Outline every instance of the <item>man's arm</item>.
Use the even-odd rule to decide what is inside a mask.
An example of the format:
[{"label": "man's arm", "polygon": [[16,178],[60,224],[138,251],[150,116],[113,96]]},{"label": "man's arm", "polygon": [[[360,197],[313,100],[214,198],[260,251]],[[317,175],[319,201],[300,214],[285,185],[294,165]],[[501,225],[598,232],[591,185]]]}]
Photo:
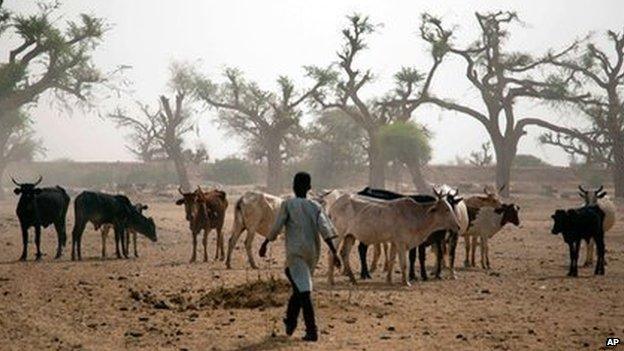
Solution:
[{"label": "man's arm", "polygon": [[266,253],[267,247],[270,241],[274,241],[277,237],[286,223],[287,219],[288,219],[288,215],[286,207],[286,200],[281,205],[280,210],[272,227],[269,233],[264,241],[261,246],[259,252],[259,257],[265,257]]},{"label": "man's arm", "polygon": [[334,260],[334,264],[336,267],[340,267],[340,261],[338,258],[336,247],[334,244],[334,240],[340,239],[339,238],[331,221],[323,210],[320,210],[317,218],[317,222],[320,234],[332,253]]}]

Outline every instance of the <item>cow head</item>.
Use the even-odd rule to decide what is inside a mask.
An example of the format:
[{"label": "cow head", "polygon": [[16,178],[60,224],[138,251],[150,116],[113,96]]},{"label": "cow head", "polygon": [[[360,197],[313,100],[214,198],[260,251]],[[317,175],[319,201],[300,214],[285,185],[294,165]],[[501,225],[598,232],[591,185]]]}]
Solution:
[{"label": "cow head", "polygon": [[603,190],[605,188],[601,185],[597,190],[591,191],[585,190],[580,184],[579,187],[579,195],[584,199],[585,203],[586,206],[595,205],[597,204],[598,200],[599,199],[604,198],[607,194],[607,192]]},{"label": "cow head", "polygon": [[554,222],[551,231],[552,234],[556,235],[565,231],[568,227],[570,220],[568,212],[566,210],[558,209],[551,217]]},{"label": "cow head", "polygon": [[152,217],[147,218],[147,217],[143,215],[143,211],[148,209],[149,206],[138,203],[131,207],[130,214],[130,221],[133,229],[140,233],[144,235],[153,242],[157,242],[157,237],[155,223]]},{"label": "cow head", "polygon": [[14,190],[14,193],[23,197],[33,197],[41,193],[42,190],[36,187],[42,182],[42,178],[40,175],[39,178],[36,182],[32,183],[20,183],[16,181],[12,176],[11,178],[12,182],[17,186]]},{"label": "cow head", "polygon": [[200,195],[201,189],[199,188],[194,192],[184,193],[180,187],[177,189],[182,196],[182,198],[176,201],[176,205],[181,206],[179,205],[184,205],[185,208],[186,218],[187,221],[192,221],[192,219],[197,217],[200,210],[199,202],[198,200]]},{"label": "cow head", "polygon": [[427,214],[432,219],[435,230],[449,230],[455,232],[459,232],[459,226],[457,218],[453,210],[451,205],[446,201],[445,196],[434,188],[433,190],[437,197],[437,199],[427,210]]},{"label": "cow head", "polygon": [[494,212],[498,214],[502,214],[501,223],[501,227],[508,223],[511,223],[518,227],[520,223],[519,216],[519,211],[520,207],[514,204],[502,204],[499,208],[495,208]]},{"label": "cow head", "polygon": [[200,203],[207,215],[209,220],[214,220],[218,219],[220,211],[220,204],[222,201],[226,201],[226,192],[216,189],[211,190],[206,192],[198,186],[197,192]]},{"label": "cow head", "polygon": [[457,204],[458,204],[463,201],[463,197],[459,197],[459,191],[458,189],[454,189],[446,193],[446,200],[454,209]]},{"label": "cow head", "polygon": [[[490,207],[497,208],[503,206],[499,196],[498,192],[490,190],[487,186],[483,190],[484,195],[478,195],[474,197],[478,200],[478,207]],[[505,186],[503,185],[499,190],[499,192],[503,190]]]}]

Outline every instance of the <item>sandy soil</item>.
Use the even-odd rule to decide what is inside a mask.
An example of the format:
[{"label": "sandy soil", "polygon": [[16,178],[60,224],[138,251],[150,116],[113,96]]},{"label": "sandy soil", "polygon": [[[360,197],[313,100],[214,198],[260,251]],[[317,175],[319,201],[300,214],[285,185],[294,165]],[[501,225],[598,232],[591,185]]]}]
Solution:
[{"label": "sandy soil", "polygon": [[[555,349],[560,350],[600,349],[609,335],[624,338],[624,226],[620,221],[608,235],[606,277],[593,277],[593,269],[583,268],[578,279],[567,278],[568,251],[561,238],[550,234],[550,215],[555,207],[577,205],[573,201],[521,196],[516,202],[521,206],[521,228],[507,227],[491,241],[492,271],[459,268],[457,280],[435,280],[415,283],[411,288],[385,284],[383,274],[375,271],[374,280],[350,287],[345,277],[340,277],[336,286],[330,287],[325,282],[323,261],[317,272],[315,297],[321,341],[313,345],[300,343],[301,329],[290,339],[284,337],[281,319],[286,293],[278,280],[271,303],[255,302],[248,308],[225,308],[217,298],[244,293],[244,287],[232,292],[231,287],[282,278],[283,245],[277,244],[271,247],[272,260],[259,260],[264,268],[258,271],[248,270],[241,239],[234,254],[234,270],[226,270],[223,263],[213,261],[215,236],[209,242],[210,262],[189,264],[191,240],[182,210],[171,202],[151,202],[150,212],[157,222],[159,241],[155,245],[140,237],[139,258],[126,260],[100,259],[100,235],[89,228],[83,237],[83,262],[70,262],[68,249],[61,260],[52,260],[57,238],[51,227],[43,232],[43,250],[47,254],[41,262],[33,262],[34,246],[30,246],[28,263],[15,262],[21,252],[21,240],[13,202],[0,203],[0,350],[42,349],[122,349],[253,350],[284,349],[379,350],[485,350]],[[463,263],[463,241],[458,248],[458,263]],[[233,213],[230,206],[226,228],[229,232]],[[70,211],[68,229],[71,233],[73,216]],[[109,255],[115,250],[109,238]],[[353,267],[359,267],[353,254]],[[261,241],[256,238],[255,251]]]}]

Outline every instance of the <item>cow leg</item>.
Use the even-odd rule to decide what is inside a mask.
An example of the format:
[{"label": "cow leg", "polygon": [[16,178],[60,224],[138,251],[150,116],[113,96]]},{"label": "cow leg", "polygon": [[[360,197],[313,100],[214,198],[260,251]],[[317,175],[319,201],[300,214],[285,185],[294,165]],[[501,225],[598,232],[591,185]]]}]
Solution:
[{"label": "cow leg", "polygon": [[124,258],[126,258],[130,257],[130,232],[128,232],[128,228],[124,227],[123,230],[123,235],[121,236],[122,242],[121,242],[123,250]]},{"label": "cow leg", "polygon": [[237,228],[235,223],[235,227],[232,232],[228,243],[228,249],[226,259],[226,267],[227,269],[231,269],[231,257],[237,242],[244,229],[242,228]]},{"label": "cow leg", "polygon": [[465,255],[464,266],[466,268],[470,267],[470,260],[469,262],[470,254],[470,245],[471,237],[469,236],[464,236],[465,251]]},{"label": "cow leg", "polygon": [[390,250],[389,243],[381,243],[384,254],[384,265],[383,269],[387,272],[389,268],[388,269],[388,265],[390,258]]},{"label": "cow leg", "polygon": [[409,278],[412,282],[417,280],[415,272],[415,262],[417,254],[417,248],[415,247],[411,249],[410,248],[408,257],[409,261]]},{"label": "cow leg", "polygon": [[134,252],[134,256],[138,258],[137,243],[137,232],[133,230],[132,231],[133,246]]},{"label": "cow leg", "polygon": [[441,272],[444,259],[444,254],[443,245],[444,239],[439,239],[441,240],[436,240],[434,250],[435,248],[436,256],[436,266],[435,270],[434,275],[436,279],[441,279]]},{"label": "cow leg", "polygon": [[472,236],[471,249],[471,254],[470,252],[471,259],[470,263],[471,267],[476,267],[475,258],[476,254],[476,250],[478,242],[478,236],[474,235],[476,236]]},{"label": "cow leg", "polygon": [[360,277],[362,280],[371,279],[371,277],[368,270],[367,261],[367,253],[368,245],[364,244],[365,243],[360,242],[358,246],[358,250],[361,268],[360,273]]},{"label": "cow leg", "polygon": [[335,284],[334,273],[334,269],[335,269],[333,261],[333,255],[329,254],[325,256],[327,256],[327,278],[328,284],[333,285]]},{"label": "cow leg", "polygon": [[580,243],[581,242],[572,242],[570,245],[570,251],[571,260],[569,276],[576,277],[578,276],[578,254]]},{"label": "cow leg", "polygon": [[454,270],[455,265],[455,261],[456,249],[458,238],[458,234],[456,233],[451,232],[451,236],[449,240],[449,246],[448,250],[449,264],[450,278],[452,279],[456,279],[455,268]]},{"label": "cow leg", "polygon": [[597,262],[594,275],[605,275],[604,262],[605,250],[604,239],[603,235],[599,235],[595,240],[597,249]]},{"label": "cow leg", "polygon": [[422,244],[418,246],[418,255],[420,270],[421,280],[425,281],[428,279],[427,275],[426,266],[426,245]]},{"label": "cow leg", "polygon": [[485,236],[481,236],[480,241],[480,250],[481,268],[483,269],[487,269],[485,257],[486,255],[486,250],[487,240]]},{"label": "cow leg", "polygon": [[196,261],[196,253],[197,241],[197,237],[198,233],[193,232],[192,235],[192,256],[190,260],[190,263],[192,263]]},{"label": "cow leg", "polygon": [[376,269],[381,255],[381,244],[375,244],[373,247],[373,259],[368,271],[369,273],[373,273]]},{"label": "cow leg", "polygon": [[392,282],[392,276],[394,263],[397,249],[395,244],[391,244],[390,250],[390,254],[388,262],[388,267],[386,281],[389,284],[393,283]]},{"label": "cow leg", "polygon": [[351,235],[347,235],[344,240],[344,243],[341,249],[341,256],[345,270],[345,272],[352,284],[357,284],[356,280],[351,268],[350,263],[349,257],[350,255],[350,251],[355,242],[355,238]]},{"label": "cow leg", "polygon": [[65,247],[67,238],[65,222],[63,219],[62,221],[56,222],[54,223],[55,229],[57,233],[57,251],[55,256],[55,260],[61,257],[63,253],[63,248]]},{"label": "cow leg", "polygon": [[587,246],[586,251],[586,259],[583,265],[583,267],[591,267],[593,264],[594,242],[593,238],[591,238],[586,242]]},{"label": "cow leg", "polygon": [[36,252],[36,256],[35,260],[39,261],[42,257],[42,254],[40,249],[41,237],[41,226],[37,225],[35,225],[35,238]]},{"label": "cow leg", "polygon": [[411,284],[408,278],[407,266],[407,262],[406,257],[407,248],[406,246],[401,244],[399,247],[399,252],[398,250],[400,268],[401,268],[402,281],[405,286],[411,286]]},{"label": "cow leg", "polygon": [[86,226],[86,222],[81,218],[77,218],[72,231],[72,252],[71,257],[72,261],[78,259],[76,260],[81,260],[81,253],[79,250],[79,244],[81,240],[82,233],[84,232]]},{"label": "cow leg", "polygon": [[26,261],[27,257],[28,241],[28,229],[23,226],[21,228],[22,232],[22,236],[23,250],[21,255],[19,259],[21,261]]},{"label": "cow leg", "polygon": [[101,250],[101,255],[103,259],[106,259],[107,254],[106,251],[106,244],[109,232],[110,232],[110,227],[109,225],[105,225],[102,227],[101,234],[102,245]]},{"label": "cow leg", "polygon": [[252,247],[253,249],[253,243],[255,236],[255,229],[252,228],[247,231],[247,233],[245,241],[245,247],[248,260],[249,264],[252,268],[253,269],[258,269],[258,267],[255,262]]},{"label": "cow leg", "polygon": [[[122,259],[122,253],[124,250],[123,246],[124,246],[123,240],[125,239],[123,237],[124,233],[123,226],[116,224],[114,226],[115,241],[116,255],[117,259]],[[121,246],[121,252],[120,249],[120,244]]]},{"label": "cow leg", "polygon": [[222,261],[225,259],[224,241],[224,237],[222,229],[222,227],[219,227],[215,230],[217,230],[217,241],[218,255],[217,260]]},{"label": "cow leg", "polygon": [[485,244],[484,243],[485,253],[485,259],[486,267],[488,270],[492,267],[490,266],[489,253],[489,238],[485,238],[484,240]]},{"label": "cow leg", "polygon": [[[207,248],[208,242],[208,236],[211,230],[207,228],[203,230],[203,238],[202,240],[203,246],[204,262],[207,262],[208,260]],[[218,249],[218,245],[216,245],[217,247],[217,251]]]}]

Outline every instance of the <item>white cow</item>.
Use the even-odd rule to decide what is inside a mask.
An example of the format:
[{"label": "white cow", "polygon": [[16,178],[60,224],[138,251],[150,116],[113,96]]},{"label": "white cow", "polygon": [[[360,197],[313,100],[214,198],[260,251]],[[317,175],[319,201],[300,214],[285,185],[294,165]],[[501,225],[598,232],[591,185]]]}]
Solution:
[{"label": "white cow", "polygon": [[[587,191],[581,186],[579,186],[579,195],[585,200],[585,206],[597,205],[603,212],[605,216],[603,222],[603,229],[605,234],[614,226],[616,219],[615,215],[616,209],[614,204],[607,195],[607,193],[602,186],[598,189],[594,191]],[[586,260],[584,265],[586,267],[592,266],[594,249],[593,239],[590,239],[587,243]]]},{"label": "white cow", "polygon": [[238,200],[235,207],[234,222],[231,236],[229,240],[226,261],[226,268],[231,269],[231,255],[242,232],[246,230],[247,234],[245,241],[245,246],[250,266],[254,269],[258,268],[253,258],[252,245],[256,233],[266,237],[269,233],[281,206],[283,199],[266,193],[253,191],[248,191]]}]

